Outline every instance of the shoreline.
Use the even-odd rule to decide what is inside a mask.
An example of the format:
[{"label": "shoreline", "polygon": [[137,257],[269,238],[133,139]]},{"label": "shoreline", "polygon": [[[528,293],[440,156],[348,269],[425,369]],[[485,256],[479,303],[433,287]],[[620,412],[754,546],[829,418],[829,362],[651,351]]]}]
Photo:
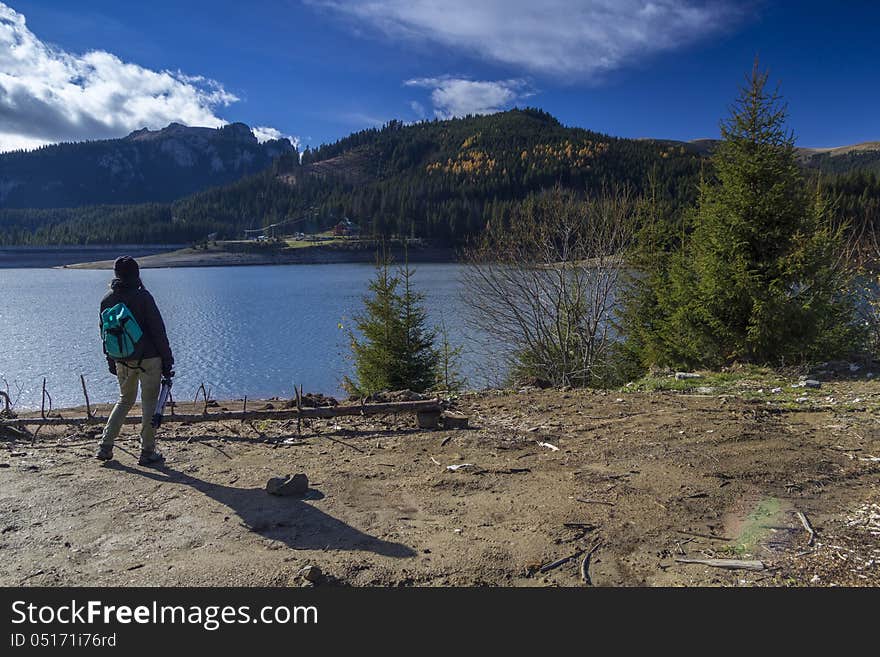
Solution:
[{"label": "shoreline", "polygon": [[45,246],[0,246],[0,269],[25,269],[56,268],[97,258],[105,258],[110,255],[116,256],[127,253],[138,259],[185,248],[184,244],[148,244],[142,245],[120,244],[118,245],[67,245]]},{"label": "shoreline", "polygon": [[[159,254],[153,254],[138,258],[140,269],[208,267],[318,264],[375,263],[376,255],[372,249],[340,249],[316,246],[312,247],[264,253],[249,251],[236,251],[224,249],[206,250],[202,249],[186,248]],[[409,261],[415,263],[454,263],[458,262],[453,249],[446,247],[427,247],[410,249],[408,255]],[[60,265],[59,268],[71,269],[109,270],[113,268],[113,259]],[[399,249],[392,249],[392,257],[397,261],[402,261],[403,251]]]}]

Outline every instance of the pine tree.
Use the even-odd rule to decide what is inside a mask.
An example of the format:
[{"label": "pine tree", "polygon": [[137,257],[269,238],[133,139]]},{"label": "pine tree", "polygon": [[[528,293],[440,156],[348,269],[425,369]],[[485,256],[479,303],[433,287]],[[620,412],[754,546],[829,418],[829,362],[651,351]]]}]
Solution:
[{"label": "pine tree", "polygon": [[427,314],[424,308],[424,295],[415,291],[412,282],[415,271],[409,266],[408,259],[399,271],[399,275],[403,285],[403,293],[400,304],[404,340],[402,349],[397,353],[402,373],[399,388],[408,388],[417,392],[424,392],[434,385],[439,356],[435,347],[436,331],[427,328]]},{"label": "pine tree", "polygon": [[369,285],[371,295],[364,298],[364,312],[355,318],[355,324],[361,336],[360,340],[353,332],[349,334],[356,372],[356,382],[345,380],[352,392],[370,393],[393,388],[392,381],[395,377],[392,369],[393,355],[400,331],[398,286],[400,281],[391,273],[387,257],[377,264],[376,275]]},{"label": "pine tree", "polygon": [[634,245],[628,255],[628,268],[621,291],[622,303],[622,315],[616,323],[616,329],[626,338],[615,345],[612,369],[617,369],[616,375],[625,382],[639,377],[645,369],[664,359],[664,345],[657,329],[666,312],[660,301],[661,294],[667,290],[671,254],[681,247],[683,236],[683,221],[681,217],[676,217],[669,203],[661,198],[656,180],[652,175],[648,182],[648,193],[640,204],[638,222],[639,226]]},{"label": "pine tree", "polygon": [[758,69],[757,62],[728,119],[721,124],[722,140],[713,156],[714,180],[701,180],[697,205],[691,219],[691,232],[680,248],[671,251],[659,276],[655,270],[646,273],[656,300],[652,317],[636,321],[633,332],[640,335],[643,364],[716,367],[735,360],[776,365],[820,357],[833,357],[857,344],[846,274],[837,266],[843,231],[832,226],[821,193],[809,194],[795,157],[794,136],[785,129],[786,109],[777,93],[767,91],[768,74]]},{"label": "pine tree", "polygon": [[415,272],[407,263],[393,274],[388,257],[384,255],[377,264],[376,276],[369,285],[370,293],[364,300],[364,312],[354,319],[360,336],[350,333],[350,338],[356,373],[356,382],[346,381],[349,388],[363,395],[379,391],[407,389],[422,393],[434,385],[439,355],[434,345],[436,333],[427,328],[427,316],[423,307],[424,297],[414,289],[412,280]]}]

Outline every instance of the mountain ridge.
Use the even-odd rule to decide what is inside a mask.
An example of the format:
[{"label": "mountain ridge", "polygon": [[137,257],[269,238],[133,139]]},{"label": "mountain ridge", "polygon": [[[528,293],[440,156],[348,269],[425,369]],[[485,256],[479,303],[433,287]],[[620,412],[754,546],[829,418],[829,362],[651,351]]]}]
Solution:
[{"label": "mountain ridge", "polygon": [[[795,149],[801,159],[808,159],[817,155],[827,155],[833,157],[854,153],[873,152],[880,152],[880,141],[865,141],[851,144],[831,147],[812,147],[796,146]],[[667,142],[691,146],[701,152],[710,152],[721,140],[717,138],[700,138],[689,140],[680,140],[645,137],[644,140],[649,141]]]},{"label": "mountain ridge", "polygon": [[125,204],[147,202],[169,202],[214,185],[226,184],[269,167],[277,157],[296,151],[288,139],[280,139],[259,143],[249,126],[242,123],[232,123],[219,128],[193,127],[173,123],[159,130],[140,129],[122,138],[55,144],[28,151],[16,151],[0,154],[0,208],[23,208],[76,207],[101,204]]}]

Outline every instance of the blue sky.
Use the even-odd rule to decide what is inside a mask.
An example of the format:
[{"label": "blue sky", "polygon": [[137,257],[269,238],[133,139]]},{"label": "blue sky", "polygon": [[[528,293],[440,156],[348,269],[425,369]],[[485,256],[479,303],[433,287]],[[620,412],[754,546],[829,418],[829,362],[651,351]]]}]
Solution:
[{"label": "blue sky", "polygon": [[239,120],[260,128],[260,138],[281,134],[314,146],[393,118],[409,121],[530,105],[548,110],[563,122],[621,136],[687,139],[718,136],[718,125],[757,53],[790,105],[790,124],[802,146],[829,146],[880,139],[880,9],[875,2],[730,2],[710,0],[447,0],[369,0],[264,0],[238,1],[0,0],[0,150],[56,141],[119,136],[144,125],[156,129],[172,120],[208,126]]}]

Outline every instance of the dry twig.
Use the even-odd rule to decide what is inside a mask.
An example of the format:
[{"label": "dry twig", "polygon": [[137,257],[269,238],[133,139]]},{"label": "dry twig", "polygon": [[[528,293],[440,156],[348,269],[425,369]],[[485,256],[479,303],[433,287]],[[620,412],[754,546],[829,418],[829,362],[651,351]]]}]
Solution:
[{"label": "dry twig", "polygon": [[797,511],[796,514],[802,525],[809,535],[809,539],[807,545],[811,547],[814,543],[815,537],[815,532],[809,520],[805,514],[801,511]]},{"label": "dry twig", "polygon": [[581,578],[585,585],[590,586],[592,585],[591,579],[589,573],[589,569],[592,555],[595,553],[602,544],[601,540],[597,542],[587,553],[581,563],[580,570]]},{"label": "dry twig", "polygon": [[766,569],[765,565],[762,561],[756,560],[709,559],[696,559],[681,557],[676,557],[675,561],[680,563],[706,565],[712,567],[733,570],[742,570],[761,571]]}]

